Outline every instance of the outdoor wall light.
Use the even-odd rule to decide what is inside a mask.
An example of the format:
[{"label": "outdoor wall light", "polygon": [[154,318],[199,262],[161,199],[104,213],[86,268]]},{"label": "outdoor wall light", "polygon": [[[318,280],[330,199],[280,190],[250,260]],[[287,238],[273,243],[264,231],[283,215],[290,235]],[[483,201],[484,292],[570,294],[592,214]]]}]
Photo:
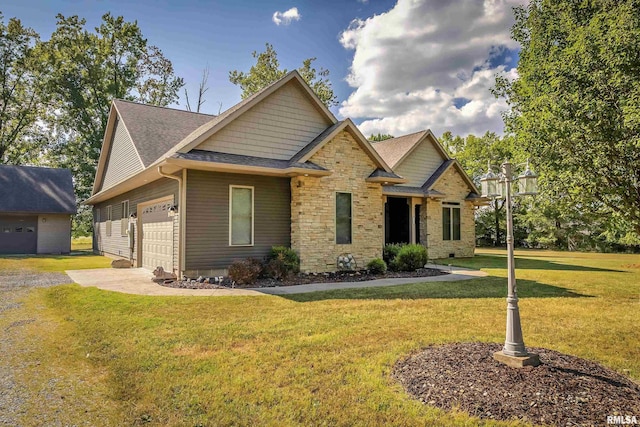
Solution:
[{"label": "outdoor wall light", "polygon": [[170,207],[168,211],[168,216],[171,217],[175,216],[178,211],[177,206],[174,205]]}]

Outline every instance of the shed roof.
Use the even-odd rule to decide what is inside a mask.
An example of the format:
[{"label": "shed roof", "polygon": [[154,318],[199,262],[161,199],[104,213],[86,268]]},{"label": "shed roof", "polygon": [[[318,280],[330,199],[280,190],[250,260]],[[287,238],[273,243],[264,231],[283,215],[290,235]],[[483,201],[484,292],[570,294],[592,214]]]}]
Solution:
[{"label": "shed roof", "polygon": [[0,212],[7,213],[53,213],[76,214],[76,205],[71,172],[67,169],[25,166],[0,165]]}]

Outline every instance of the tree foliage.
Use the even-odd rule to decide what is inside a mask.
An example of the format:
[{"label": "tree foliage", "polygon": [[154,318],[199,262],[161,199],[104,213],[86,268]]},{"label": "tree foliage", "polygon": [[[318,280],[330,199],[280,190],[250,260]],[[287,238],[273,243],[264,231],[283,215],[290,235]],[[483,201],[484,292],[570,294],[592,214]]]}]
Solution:
[{"label": "tree foliage", "polygon": [[86,21],[76,16],[66,17],[59,14],[56,28],[49,41],[40,44],[38,48],[39,59],[45,70],[45,92],[49,98],[51,109],[47,118],[54,140],[55,156],[59,165],[72,169],[77,196],[81,199],[88,197],[91,190],[112,100],[117,98],[143,102],[164,106],[176,101],[183,81],[175,76],[171,62],[165,58],[157,47],[148,45],[136,22],[126,22],[123,17],[115,17],[108,13],[103,16],[101,25],[92,31],[85,28]]},{"label": "tree foliage", "polygon": [[[526,159],[525,154],[517,146],[513,138],[509,136],[501,137],[492,132],[487,132],[482,136],[469,135],[465,137],[455,136],[448,130],[440,137],[440,142],[450,156],[457,159],[463,168],[479,187],[481,176],[487,172],[488,165],[490,165],[494,173],[500,172],[496,169],[508,158],[514,164],[523,163]],[[504,199],[494,199],[488,208],[479,209],[476,216],[476,234],[478,238],[492,241],[494,246],[500,246],[504,241],[504,233],[500,232],[506,228]]]},{"label": "tree foliage", "polygon": [[368,137],[369,141],[371,141],[378,142],[394,138],[394,136],[389,134],[383,134],[379,133],[377,134],[371,134],[369,138]]},{"label": "tree foliage", "polygon": [[3,16],[0,12],[0,164],[20,164],[37,162],[42,146],[46,143],[37,122],[43,111],[43,106],[38,89],[41,81],[37,74],[37,64],[34,57],[34,47],[40,36],[33,30],[23,26],[20,20],[12,18],[5,25]]},{"label": "tree foliage", "polygon": [[[252,52],[252,56],[256,59],[256,64],[252,66],[248,72],[234,70],[229,72],[229,79],[234,85],[239,85],[242,90],[241,98],[244,99],[257,92],[283,77],[288,73],[288,69],[281,69],[280,64],[277,58],[277,53],[271,44],[266,43],[266,51],[258,53],[257,51]],[[330,71],[322,68],[319,71],[312,67],[312,63],[317,59],[313,57],[304,60],[302,66],[297,69],[300,75],[309,85],[323,103],[328,107],[337,105],[337,97],[333,91],[331,82],[329,78]]]},{"label": "tree foliage", "polygon": [[511,113],[506,116],[507,128],[516,135],[518,143],[535,158],[549,194],[571,210],[596,213],[598,218],[615,217],[621,226],[640,235],[640,9],[635,1],[610,0],[571,2],[559,0],[533,0],[526,6],[516,8],[516,22],[512,29],[512,37],[522,45],[518,67],[518,78],[512,82],[501,78],[497,79],[496,94],[505,96],[511,107]]}]

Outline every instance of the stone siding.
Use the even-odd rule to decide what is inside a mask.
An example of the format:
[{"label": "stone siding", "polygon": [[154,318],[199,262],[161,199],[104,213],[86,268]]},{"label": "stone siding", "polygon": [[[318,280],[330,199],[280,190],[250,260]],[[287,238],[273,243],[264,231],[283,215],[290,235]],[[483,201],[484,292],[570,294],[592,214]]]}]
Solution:
[{"label": "stone siding", "polygon": [[[451,167],[439,180],[433,189],[446,194],[445,198],[437,200],[433,199],[427,199],[426,208],[421,210],[421,242],[427,246],[429,259],[449,258],[451,253],[456,257],[470,257],[474,256],[475,240],[475,225],[474,206],[471,202],[465,201],[470,189],[455,168]],[[461,211],[461,240],[443,240],[442,207],[445,202],[459,203]]]},{"label": "stone siding", "polygon": [[[384,239],[383,226],[384,215],[383,210],[382,185],[375,183],[369,183],[364,180],[376,169],[376,165],[347,131],[343,131],[314,154],[310,161],[331,171],[332,175],[320,178],[299,176],[291,178],[291,238],[292,248],[300,255],[302,272],[315,272],[336,271],[336,258],[343,253],[352,253],[359,267],[364,267],[372,258],[381,258]],[[335,206],[336,192],[352,193],[352,244],[336,244]]]}]

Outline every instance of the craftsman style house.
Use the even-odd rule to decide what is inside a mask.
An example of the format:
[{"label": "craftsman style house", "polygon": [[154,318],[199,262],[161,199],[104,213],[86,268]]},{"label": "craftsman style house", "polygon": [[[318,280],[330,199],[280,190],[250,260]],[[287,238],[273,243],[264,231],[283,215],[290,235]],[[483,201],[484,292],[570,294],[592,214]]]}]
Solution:
[{"label": "craftsman style house", "polygon": [[343,253],[353,254],[359,266],[381,256],[384,242],[417,242],[427,246],[430,258],[473,255],[474,246],[474,205],[478,203],[477,189],[455,160],[449,158],[429,130],[377,143],[369,143],[350,119],[338,121],[294,70],[278,81],[217,116],[175,110],[117,100],[113,102],[91,197],[85,202],[94,206],[94,250],[100,253],[133,260],[135,265],[151,269],[161,265],[165,270],[190,275],[210,275],[225,269],[235,260],[249,257],[262,258],[273,245],[291,246],[300,256],[302,271],[316,272],[336,270],[336,258]]}]

